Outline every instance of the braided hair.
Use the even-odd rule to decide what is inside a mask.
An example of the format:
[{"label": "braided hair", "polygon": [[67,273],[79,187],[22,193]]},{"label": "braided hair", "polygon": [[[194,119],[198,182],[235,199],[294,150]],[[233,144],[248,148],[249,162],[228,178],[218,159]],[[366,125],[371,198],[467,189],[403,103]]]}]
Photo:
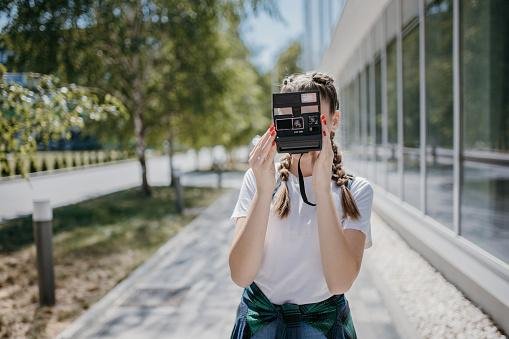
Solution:
[{"label": "braided hair", "polygon": [[[328,99],[330,106],[330,112],[333,112],[339,108],[339,103],[335,87],[333,78],[326,74],[318,72],[309,72],[290,75],[284,79],[280,90],[282,93],[289,92],[313,90],[319,90],[321,97]],[[342,191],[341,198],[341,202],[343,210],[343,218],[359,219],[360,213],[351,193],[347,185],[348,177],[343,167],[342,155],[338,147],[334,141],[335,132],[331,130],[330,137],[333,151],[332,176],[331,178]],[[284,218],[288,216],[290,209],[290,203],[287,183],[292,159],[291,153],[287,153],[282,157],[278,168],[278,172],[281,182],[278,189],[275,194],[273,207],[275,212],[280,218]]]}]

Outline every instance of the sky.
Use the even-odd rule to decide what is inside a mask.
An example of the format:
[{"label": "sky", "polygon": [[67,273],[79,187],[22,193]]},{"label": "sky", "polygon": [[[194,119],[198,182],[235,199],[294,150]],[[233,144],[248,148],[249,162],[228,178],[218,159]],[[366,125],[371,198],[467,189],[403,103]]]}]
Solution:
[{"label": "sky", "polygon": [[279,9],[282,16],[286,23],[280,22],[271,18],[265,13],[259,13],[257,16],[251,15],[242,25],[241,31],[242,37],[252,52],[252,60],[257,67],[262,71],[266,71],[272,68],[280,52],[284,50],[292,40],[299,39],[304,29],[303,18],[303,0],[279,0]]}]

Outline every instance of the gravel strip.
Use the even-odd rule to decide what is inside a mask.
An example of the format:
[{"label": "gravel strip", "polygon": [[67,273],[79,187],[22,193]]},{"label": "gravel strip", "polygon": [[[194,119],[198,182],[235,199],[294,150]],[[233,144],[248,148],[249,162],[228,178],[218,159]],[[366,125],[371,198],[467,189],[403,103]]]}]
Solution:
[{"label": "gravel strip", "polygon": [[371,274],[378,279],[383,280],[382,284],[391,290],[386,292],[397,302],[415,328],[417,333],[423,338],[507,338],[493,323],[491,319],[463,295],[454,285],[449,282],[432,266],[421,256],[407,245],[405,241],[377,215],[373,214],[372,222],[373,242],[373,251],[366,251],[366,256]]}]

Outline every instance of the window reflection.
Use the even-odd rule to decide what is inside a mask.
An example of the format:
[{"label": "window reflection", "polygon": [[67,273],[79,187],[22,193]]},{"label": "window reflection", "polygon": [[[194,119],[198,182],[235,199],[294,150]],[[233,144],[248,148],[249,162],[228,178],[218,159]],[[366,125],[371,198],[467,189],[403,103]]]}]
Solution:
[{"label": "window reflection", "polygon": [[402,44],[403,52],[403,111],[404,135],[403,139],[404,145],[403,153],[404,169],[404,200],[416,207],[420,209],[420,193],[421,189],[420,180],[420,155],[419,151],[420,141],[419,78],[419,31],[417,18],[405,28]]},{"label": "window reflection", "polygon": [[375,139],[376,147],[375,152],[376,170],[375,179],[378,184],[384,186],[385,182],[385,168],[383,163],[382,152],[382,82],[381,63],[381,59],[378,55],[375,62],[375,79],[374,77],[375,85]]},{"label": "window reflection", "polygon": [[452,148],[453,136],[452,55],[452,0],[439,0],[431,2],[426,8],[425,19],[426,33],[425,37],[426,47],[425,55],[426,63],[426,92],[427,126],[426,164],[427,168],[427,211],[429,215],[448,227],[452,229],[453,183],[453,153]]},{"label": "window reflection", "polygon": [[399,187],[397,159],[398,155],[397,148],[397,68],[396,45],[396,41],[394,38],[387,48],[387,105],[388,127],[388,149],[386,150],[387,164],[388,191],[396,195],[399,195]]},{"label": "window reflection", "polygon": [[461,68],[462,76],[463,142],[465,157],[463,164],[463,184],[462,188],[461,225],[462,235],[473,242],[509,263],[509,228],[507,224],[509,217],[509,142],[508,126],[509,118],[509,88],[507,81],[509,74],[509,43],[507,39],[509,28],[507,21],[509,14],[509,1],[503,0],[481,1],[463,0],[461,10]]},{"label": "window reflection", "polygon": [[367,126],[368,108],[367,104],[369,99],[368,95],[367,76],[366,67],[360,74],[360,125],[361,142],[360,143],[360,161],[362,165],[359,169],[364,177],[368,175],[367,170],[367,159],[368,155],[367,148],[368,130]]},{"label": "window reflection", "polygon": [[[463,142],[460,219],[460,235],[504,261],[509,262],[509,176],[509,60],[509,0],[480,1],[476,0],[460,0],[460,61],[462,133]],[[357,171],[375,165],[375,173],[369,178],[393,194],[399,195],[397,163],[397,65],[394,21],[395,1],[387,7],[384,18],[387,30],[383,45],[374,49],[386,47],[386,79],[382,78],[383,63],[380,54],[375,52],[372,73],[361,67],[344,88],[345,119],[348,149],[351,156],[348,164]],[[425,39],[426,143],[425,147],[426,179],[426,213],[446,227],[453,228],[453,73],[452,50],[453,43],[452,0],[426,0],[425,15]],[[416,15],[416,0],[402,0],[404,26],[402,30],[403,106],[403,199],[419,209],[421,200],[420,141],[419,25]],[[385,99],[387,106],[387,126],[383,122],[382,110]],[[375,144],[374,158],[368,158],[372,153],[367,145]],[[388,147],[383,146],[386,132]],[[375,88],[370,93],[370,82]]]}]

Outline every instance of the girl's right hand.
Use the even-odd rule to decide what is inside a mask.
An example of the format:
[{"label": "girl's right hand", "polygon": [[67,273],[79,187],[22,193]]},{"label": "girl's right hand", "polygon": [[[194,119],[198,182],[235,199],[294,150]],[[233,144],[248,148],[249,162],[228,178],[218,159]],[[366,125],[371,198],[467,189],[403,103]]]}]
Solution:
[{"label": "girl's right hand", "polygon": [[259,140],[250,153],[249,158],[249,164],[252,169],[255,176],[257,191],[260,192],[272,192],[275,185],[275,174],[274,157],[276,152],[275,137],[276,133],[275,128],[272,123],[271,125]]}]

